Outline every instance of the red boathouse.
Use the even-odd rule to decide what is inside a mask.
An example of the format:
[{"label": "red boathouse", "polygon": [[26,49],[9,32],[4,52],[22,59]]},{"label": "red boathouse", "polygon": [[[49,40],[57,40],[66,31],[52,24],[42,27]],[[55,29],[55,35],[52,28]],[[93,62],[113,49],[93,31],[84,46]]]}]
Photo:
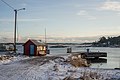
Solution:
[{"label": "red boathouse", "polygon": [[33,56],[37,56],[46,55],[48,51],[47,52],[47,47],[46,43],[45,43],[40,40],[34,40],[30,39],[23,45],[24,47],[24,55]]}]

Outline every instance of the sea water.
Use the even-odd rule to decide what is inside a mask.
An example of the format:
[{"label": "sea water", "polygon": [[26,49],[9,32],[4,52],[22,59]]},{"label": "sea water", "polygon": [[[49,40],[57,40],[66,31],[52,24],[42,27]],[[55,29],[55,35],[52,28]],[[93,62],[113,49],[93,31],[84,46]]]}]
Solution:
[{"label": "sea water", "polygon": [[[116,48],[104,47],[89,47],[85,48],[87,47],[72,47],[72,51],[75,52],[80,51],[78,52],[86,51],[86,49],[89,48],[90,51],[93,52],[99,52],[97,51],[102,52],[106,52],[107,53],[107,57],[103,57],[108,60],[106,61],[108,62],[104,63],[100,62],[102,63],[92,63],[90,67],[93,68],[107,68],[111,69],[120,67],[120,48]],[[65,52],[67,52],[67,48],[50,48],[50,53],[54,55],[65,54],[70,54]]]},{"label": "sea water", "polygon": [[[89,67],[94,68],[99,68],[97,67],[102,68],[107,68],[111,69],[120,67],[120,48],[115,48],[105,47],[76,47],[72,46],[72,51],[75,52],[80,51],[78,52],[86,51],[87,48],[90,48],[88,49],[92,52],[99,52],[97,51],[102,52],[106,52],[107,53],[107,57],[103,57],[106,59],[107,59],[107,63],[91,63],[93,64]],[[49,48],[51,56],[52,55],[59,55],[64,54],[62,55],[66,54],[70,54],[68,53],[67,52],[67,48]],[[23,47],[21,45],[17,45],[18,51],[20,53],[24,52],[23,51]]]}]

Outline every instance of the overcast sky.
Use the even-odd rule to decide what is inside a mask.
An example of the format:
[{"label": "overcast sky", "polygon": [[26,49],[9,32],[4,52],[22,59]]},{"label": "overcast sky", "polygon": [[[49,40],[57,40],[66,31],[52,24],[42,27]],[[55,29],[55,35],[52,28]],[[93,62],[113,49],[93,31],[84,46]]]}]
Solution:
[{"label": "overcast sky", "polygon": [[[19,9],[24,7],[27,9],[25,10],[18,11],[18,21],[17,28],[18,26],[19,39],[28,38],[45,38],[43,37],[44,33],[46,27],[47,32],[47,36],[51,42],[57,40],[53,38],[57,38],[61,40],[59,41],[62,42],[62,39],[67,39],[74,38],[73,42],[74,41],[79,39],[77,38],[84,37],[92,37],[102,35],[119,35],[120,33],[120,0],[3,0],[6,2],[16,9]],[[14,10],[9,7],[0,0],[0,39],[11,38],[13,37],[14,23]]]}]

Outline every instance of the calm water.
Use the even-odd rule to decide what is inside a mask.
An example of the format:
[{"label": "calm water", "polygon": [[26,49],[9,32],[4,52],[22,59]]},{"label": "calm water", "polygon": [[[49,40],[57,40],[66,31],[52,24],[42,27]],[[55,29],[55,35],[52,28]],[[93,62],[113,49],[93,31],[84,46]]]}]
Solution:
[{"label": "calm water", "polygon": [[[90,66],[93,68],[99,68],[97,67],[104,68],[113,68],[120,67],[120,48],[115,48],[101,47],[86,47],[90,49],[90,51],[94,51],[99,52],[97,51],[103,52],[107,52],[107,58],[106,56],[107,62],[108,63],[94,63]],[[70,54],[65,52],[67,52],[67,48],[50,48],[50,54],[54,55],[65,54]],[[86,48],[85,47],[75,48],[77,47],[72,47],[72,51],[74,52],[79,51],[86,51]],[[19,46],[17,46],[19,54],[20,53],[24,52],[23,51],[23,47]],[[103,65],[100,65],[101,64]]]},{"label": "calm water", "polygon": [[[104,68],[113,68],[120,67],[120,48],[115,48],[101,47],[89,47],[90,51],[94,51],[99,52],[97,51],[103,52],[107,52],[107,58],[106,56],[107,62],[108,63],[94,63],[90,66],[93,68],[99,68],[97,67]],[[65,48],[50,48],[50,53],[55,55],[60,54],[69,54],[65,52],[68,50]],[[73,47],[72,49],[73,53],[75,51],[86,51],[86,48],[79,48]]]}]

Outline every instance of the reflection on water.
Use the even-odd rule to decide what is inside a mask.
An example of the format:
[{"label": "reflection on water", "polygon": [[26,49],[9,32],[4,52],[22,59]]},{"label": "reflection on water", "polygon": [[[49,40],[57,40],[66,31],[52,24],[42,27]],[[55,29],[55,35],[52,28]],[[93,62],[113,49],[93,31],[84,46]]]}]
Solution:
[{"label": "reflection on water", "polygon": [[[98,52],[98,51],[101,52],[107,52],[107,57],[104,58],[107,59],[107,63],[92,63],[91,67],[94,68],[99,68],[97,67],[104,68],[114,68],[119,67],[120,63],[120,48],[115,48],[101,47],[89,47],[90,51],[95,52],[93,51]],[[69,54],[65,52],[67,52],[67,49],[65,48],[50,48],[50,53],[53,54],[57,55],[58,54]],[[86,51],[86,48],[85,47],[81,47],[79,48],[73,47],[72,50],[73,52],[76,51],[74,52],[79,51]]]}]

